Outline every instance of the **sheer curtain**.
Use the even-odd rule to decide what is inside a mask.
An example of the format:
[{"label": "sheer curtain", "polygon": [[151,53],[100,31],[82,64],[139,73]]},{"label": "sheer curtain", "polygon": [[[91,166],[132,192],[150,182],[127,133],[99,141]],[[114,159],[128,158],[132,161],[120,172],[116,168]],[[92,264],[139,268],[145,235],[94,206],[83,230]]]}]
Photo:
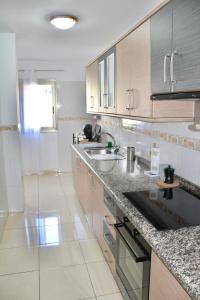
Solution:
[{"label": "sheer curtain", "polygon": [[26,80],[22,79],[24,80],[20,80],[20,111],[21,139],[22,157],[23,163],[24,173],[30,173],[28,174],[37,173],[37,174],[41,172],[41,155],[40,138],[41,140],[40,131],[40,126],[41,116],[39,108],[39,104],[40,98],[38,94],[37,84],[32,80]]}]

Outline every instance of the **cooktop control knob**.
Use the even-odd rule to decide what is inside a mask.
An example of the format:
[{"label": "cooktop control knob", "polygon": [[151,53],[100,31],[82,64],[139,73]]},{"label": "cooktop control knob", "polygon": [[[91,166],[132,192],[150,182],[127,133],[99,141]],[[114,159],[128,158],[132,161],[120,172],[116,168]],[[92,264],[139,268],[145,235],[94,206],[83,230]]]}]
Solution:
[{"label": "cooktop control knob", "polygon": [[127,217],[123,217],[123,219],[124,223],[130,222],[129,221],[129,219]]},{"label": "cooktop control knob", "polygon": [[133,230],[134,236],[135,236],[139,235],[139,233],[137,229],[135,229]]}]

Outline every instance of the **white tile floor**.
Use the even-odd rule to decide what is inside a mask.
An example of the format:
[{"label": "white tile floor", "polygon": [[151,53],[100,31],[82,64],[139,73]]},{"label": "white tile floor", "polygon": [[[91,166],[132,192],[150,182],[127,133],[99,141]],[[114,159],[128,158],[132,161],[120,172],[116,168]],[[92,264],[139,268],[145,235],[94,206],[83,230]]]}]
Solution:
[{"label": "white tile floor", "polygon": [[24,214],[18,214],[10,215],[0,244],[0,300],[81,300],[85,299],[90,300],[123,300],[108,266],[105,261],[100,248],[91,230],[86,221],[73,187],[72,177],[71,174],[59,174],[61,175],[28,176],[24,178],[26,206]]}]

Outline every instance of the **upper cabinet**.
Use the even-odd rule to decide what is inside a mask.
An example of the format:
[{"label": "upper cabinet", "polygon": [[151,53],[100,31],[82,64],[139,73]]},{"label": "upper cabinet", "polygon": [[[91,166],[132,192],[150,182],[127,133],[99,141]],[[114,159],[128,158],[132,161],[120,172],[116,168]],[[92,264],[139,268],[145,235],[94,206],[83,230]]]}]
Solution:
[{"label": "upper cabinet", "polygon": [[200,23],[200,6],[199,1],[193,0],[173,0],[169,3],[151,18],[151,79],[152,93],[162,93],[186,91],[196,90],[200,90],[199,84],[200,80],[200,64],[198,63],[200,60],[200,33],[199,29]]},{"label": "upper cabinet", "polygon": [[[150,101],[151,89],[151,68],[152,64],[151,57],[151,45],[150,24],[150,20],[148,20],[122,40],[116,45],[116,67],[117,71],[116,75],[117,95],[117,114],[137,118],[145,118],[145,120],[167,120],[172,119],[180,120],[190,118],[193,116],[193,102],[167,101]],[[160,81],[155,84],[163,87],[163,76]],[[160,70],[159,65],[156,69]]]},{"label": "upper cabinet", "polygon": [[173,81],[174,91],[195,90],[200,90],[200,84],[199,86],[200,78],[200,13],[200,5],[199,1],[195,0],[177,0],[172,2],[173,6],[173,44],[174,64],[174,68]]},{"label": "upper cabinet", "polygon": [[150,100],[150,23],[151,22],[147,21],[126,37],[118,43],[116,47],[117,67],[117,113],[122,115],[126,115],[142,117],[151,117],[152,113],[152,103]]},{"label": "upper cabinet", "polygon": [[86,98],[87,112],[98,112],[99,102],[99,89],[98,84],[99,86],[98,79],[98,61],[95,61],[87,67],[86,72]]},{"label": "upper cabinet", "polygon": [[170,63],[172,48],[172,7],[171,2],[163,8],[156,14],[152,17],[150,22],[151,32],[151,89],[152,93],[160,93],[164,92],[165,93],[170,92],[171,88],[170,69]]},{"label": "upper cabinet", "polygon": [[99,107],[99,111],[105,113],[116,113],[115,88],[115,79],[116,69],[115,71],[116,66],[115,59],[116,61],[115,47],[106,52],[102,57],[99,58]]},{"label": "upper cabinet", "polygon": [[[141,24],[121,40],[95,62],[93,72],[88,72],[87,86],[88,94],[87,98],[88,104],[87,111],[120,116],[124,116],[130,118],[155,122],[176,121],[192,121],[194,116],[194,101],[174,101],[169,100],[151,101],[151,94],[176,92],[196,90],[200,90],[200,33],[199,29],[200,25],[200,3],[196,0],[172,0],[150,18]],[[95,89],[89,87],[95,85]],[[94,79],[95,83],[90,84]],[[93,63],[88,68],[92,68]]]}]

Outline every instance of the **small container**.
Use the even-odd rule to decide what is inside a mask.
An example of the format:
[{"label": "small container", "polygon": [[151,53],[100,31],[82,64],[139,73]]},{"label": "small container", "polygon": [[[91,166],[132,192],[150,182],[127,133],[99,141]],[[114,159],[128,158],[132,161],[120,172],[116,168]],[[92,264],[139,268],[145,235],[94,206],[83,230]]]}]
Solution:
[{"label": "small container", "polygon": [[134,161],[135,159],[135,147],[127,147],[127,160],[130,161]]}]

